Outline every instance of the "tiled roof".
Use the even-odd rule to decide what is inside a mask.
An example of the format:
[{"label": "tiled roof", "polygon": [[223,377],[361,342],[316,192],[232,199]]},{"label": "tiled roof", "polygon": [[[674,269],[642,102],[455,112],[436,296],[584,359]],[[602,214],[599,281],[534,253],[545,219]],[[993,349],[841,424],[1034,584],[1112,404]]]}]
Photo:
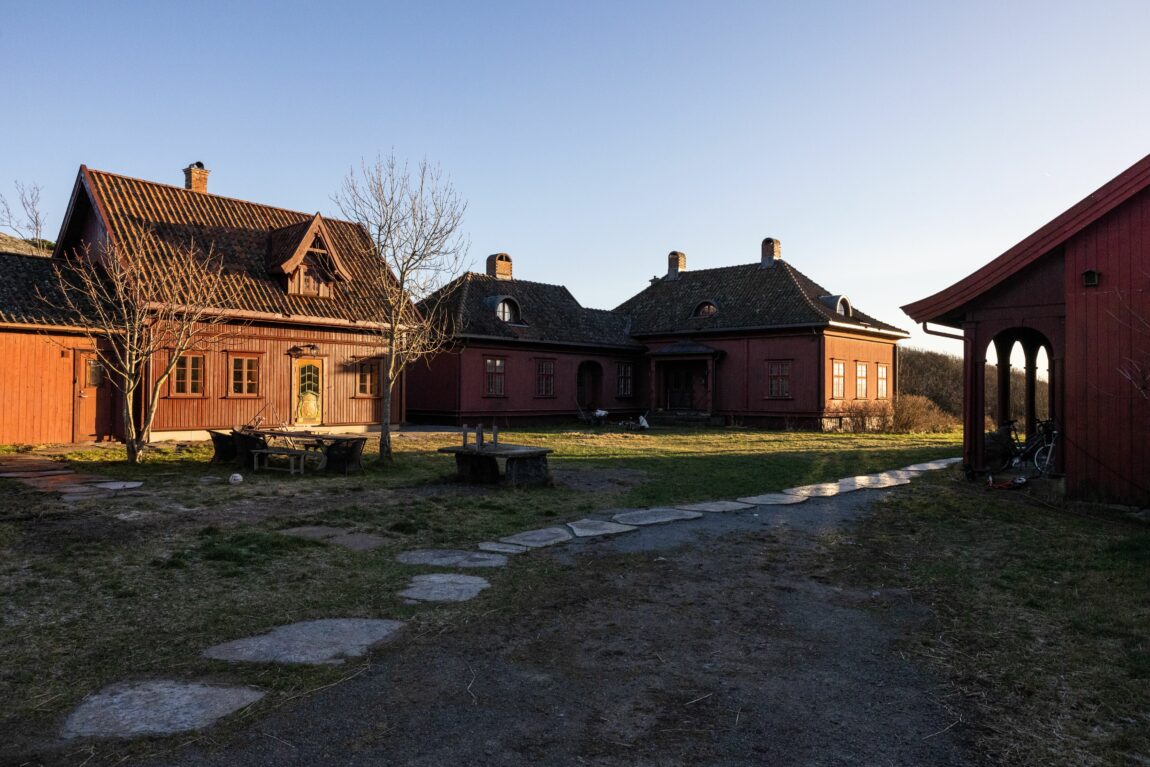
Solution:
[{"label": "tiled roof", "polygon": [[202,249],[210,245],[222,259],[229,296],[223,309],[354,322],[380,321],[380,312],[374,310],[382,296],[376,282],[381,274],[374,261],[368,236],[361,228],[349,222],[325,218],[325,225],[350,279],[334,282],[331,297],[287,295],[281,280],[269,271],[269,261],[281,256],[292,245],[290,236],[304,232],[315,215],[219,196],[83,168],[80,172],[113,236],[117,242],[138,242],[150,232],[157,244],[145,255],[158,273],[172,272],[179,251],[193,241]]},{"label": "tiled roof", "polygon": [[[446,300],[445,313],[453,321],[456,337],[481,337],[525,341],[641,348],[627,333],[627,317],[608,311],[582,307],[566,287],[522,280],[500,280],[484,274],[467,273],[427,300],[423,305],[433,305],[440,300]],[[505,298],[513,299],[520,309],[520,323],[511,323],[500,320],[496,314],[497,305]]]},{"label": "tiled roof", "polygon": [[78,319],[58,308],[62,303],[57,280],[53,272],[51,259],[41,256],[0,253],[0,323],[60,326],[75,326]]},{"label": "tiled roof", "polygon": [[[905,331],[884,323],[855,309],[849,317],[837,314],[833,305],[823,301],[830,293],[781,259],[771,268],[761,268],[758,263],[693,271],[681,271],[676,279],[659,279],[615,309],[631,318],[631,335],[644,336],[665,333],[698,333],[791,326],[826,326],[832,323],[873,331],[905,335]],[[697,308],[705,302],[713,303],[718,311],[707,317],[694,316]]]}]

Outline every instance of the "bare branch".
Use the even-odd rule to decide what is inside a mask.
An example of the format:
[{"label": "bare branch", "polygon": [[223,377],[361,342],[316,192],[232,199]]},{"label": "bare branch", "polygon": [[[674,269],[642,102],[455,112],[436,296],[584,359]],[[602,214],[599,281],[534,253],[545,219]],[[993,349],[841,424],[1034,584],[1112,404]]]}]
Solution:
[{"label": "bare branch", "polygon": [[380,336],[388,352],[384,367],[381,455],[390,458],[390,433],[388,427],[392,389],[410,363],[441,351],[450,340],[450,322],[434,307],[420,314],[414,304],[438,293],[439,297],[465,269],[469,243],[461,231],[466,204],[439,167],[423,160],[413,169],[391,154],[351,169],[333,200],[343,217],[361,226],[375,254],[371,279],[378,292]]}]

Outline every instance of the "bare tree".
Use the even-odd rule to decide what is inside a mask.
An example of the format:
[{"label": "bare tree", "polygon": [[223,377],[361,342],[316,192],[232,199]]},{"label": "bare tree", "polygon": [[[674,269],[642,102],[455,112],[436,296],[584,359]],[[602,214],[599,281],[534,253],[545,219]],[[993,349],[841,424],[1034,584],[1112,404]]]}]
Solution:
[{"label": "bare tree", "polygon": [[450,318],[440,314],[439,305],[417,310],[415,304],[448,286],[464,269],[469,244],[461,230],[466,204],[439,168],[423,159],[414,170],[391,155],[364,162],[348,173],[339,192],[333,198],[343,217],[365,228],[374,248],[374,282],[379,292],[378,322],[381,339],[387,350],[382,362],[381,458],[391,461],[392,451],[389,423],[393,390],[410,364],[443,350],[450,340]]},{"label": "bare tree", "polygon": [[[163,244],[165,268],[158,268],[152,259],[162,246],[153,233],[145,233],[102,246],[95,252],[89,245],[53,265],[59,289],[59,298],[41,297],[78,320],[86,335],[92,340],[99,359],[121,395],[120,415],[128,461],[138,464],[150,438],[150,432],[162,390],[183,354],[216,346],[235,331],[226,326],[227,318],[221,310],[226,297],[220,259],[211,247],[204,251],[193,240],[184,245]],[[146,394],[138,422],[134,416],[140,394]]]},{"label": "bare tree", "polygon": [[41,187],[37,184],[24,184],[17,181],[15,185],[17,192],[17,210],[12,206],[4,195],[0,195],[0,227],[9,230],[38,250],[44,251],[49,249],[49,243],[43,239],[45,222],[40,206]]}]

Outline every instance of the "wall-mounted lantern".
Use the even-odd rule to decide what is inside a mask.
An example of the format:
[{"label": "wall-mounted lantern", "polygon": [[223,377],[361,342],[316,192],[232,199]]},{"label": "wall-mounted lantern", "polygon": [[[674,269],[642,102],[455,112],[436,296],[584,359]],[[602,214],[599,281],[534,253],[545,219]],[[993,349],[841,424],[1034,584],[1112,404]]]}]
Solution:
[{"label": "wall-mounted lantern", "polygon": [[305,344],[290,347],[287,352],[290,357],[296,358],[304,356],[313,356],[317,354],[320,348],[315,344]]}]

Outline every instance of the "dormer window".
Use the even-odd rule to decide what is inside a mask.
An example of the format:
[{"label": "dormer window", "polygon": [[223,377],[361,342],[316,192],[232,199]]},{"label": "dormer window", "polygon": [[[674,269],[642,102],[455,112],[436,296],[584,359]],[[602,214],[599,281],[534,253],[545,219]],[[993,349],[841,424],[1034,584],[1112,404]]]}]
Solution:
[{"label": "dormer window", "polygon": [[496,314],[499,319],[508,323],[518,323],[521,321],[519,308],[516,302],[508,297],[500,301],[496,308]]},{"label": "dormer window", "polygon": [[331,297],[335,280],[349,281],[350,276],[334,246],[327,226],[317,213],[310,221],[305,221],[272,231],[269,236],[268,266],[270,272],[283,276],[288,294],[294,295]]},{"label": "dormer window", "polygon": [[289,292],[299,295],[325,297],[329,297],[331,293],[331,284],[324,271],[319,265],[314,262],[310,263],[306,262],[301,264],[291,276],[289,284]]},{"label": "dormer window", "polygon": [[853,311],[850,301],[845,295],[828,295],[819,297],[820,301],[829,307],[833,308],[836,314],[843,317],[852,317]]},{"label": "dormer window", "polygon": [[694,312],[694,316],[704,318],[714,316],[717,312],[717,306],[713,303],[708,301],[704,301],[697,306]]}]

